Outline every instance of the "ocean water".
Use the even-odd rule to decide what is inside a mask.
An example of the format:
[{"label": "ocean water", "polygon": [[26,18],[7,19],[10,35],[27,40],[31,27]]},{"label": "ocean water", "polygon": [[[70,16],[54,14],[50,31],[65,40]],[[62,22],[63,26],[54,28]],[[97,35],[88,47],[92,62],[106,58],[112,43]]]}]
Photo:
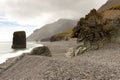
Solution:
[{"label": "ocean water", "polygon": [[27,42],[27,48],[25,49],[13,49],[11,48],[12,42],[0,42],[0,64],[6,61],[7,59],[21,55],[21,54],[29,52],[34,48],[38,46],[42,46],[42,44],[38,44],[34,42]]}]

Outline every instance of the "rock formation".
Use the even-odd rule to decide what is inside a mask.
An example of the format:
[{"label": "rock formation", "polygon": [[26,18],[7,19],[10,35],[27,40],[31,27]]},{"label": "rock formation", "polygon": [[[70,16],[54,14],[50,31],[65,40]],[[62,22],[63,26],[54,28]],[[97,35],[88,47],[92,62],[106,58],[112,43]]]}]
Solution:
[{"label": "rock formation", "polygon": [[94,49],[94,50],[98,49],[104,45],[105,44],[111,41],[111,40],[114,34],[115,36],[117,32],[117,27],[115,27],[115,25],[108,20],[107,19],[103,19],[103,15],[102,17],[101,14],[100,14],[94,9],[92,10],[91,10],[89,14],[84,17],[86,18],[81,18],[80,20],[74,28],[73,31],[73,37],[76,37],[77,39],[77,41],[79,45],[76,47],[74,52],[75,56],[78,54],[80,54],[87,50],[89,50]]},{"label": "rock formation", "polygon": [[39,46],[41,47],[36,47],[29,53],[32,55],[37,55],[46,56],[50,56],[48,57],[52,56],[50,51],[48,47],[44,46]]},{"label": "rock formation", "polygon": [[15,49],[26,48],[26,35],[25,31],[16,31],[15,33],[14,31],[13,37],[13,41],[12,48]]}]

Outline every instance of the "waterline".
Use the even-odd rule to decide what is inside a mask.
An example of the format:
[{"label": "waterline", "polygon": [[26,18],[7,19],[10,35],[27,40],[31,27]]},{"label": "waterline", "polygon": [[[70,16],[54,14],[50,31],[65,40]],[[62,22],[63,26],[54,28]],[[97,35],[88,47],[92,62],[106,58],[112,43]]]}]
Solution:
[{"label": "waterline", "polygon": [[0,64],[4,63],[4,61],[5,63],[7,59],[8,60],[10,58],[16,57],[22,55],[23,53],[27,53],[31,52],[32,49],[39,46],[44,46],[41,44],[32,43],[33,45],[33,47],[27,49],[15,51],[16,52],[9,52],[4,54],[0,54]]}]

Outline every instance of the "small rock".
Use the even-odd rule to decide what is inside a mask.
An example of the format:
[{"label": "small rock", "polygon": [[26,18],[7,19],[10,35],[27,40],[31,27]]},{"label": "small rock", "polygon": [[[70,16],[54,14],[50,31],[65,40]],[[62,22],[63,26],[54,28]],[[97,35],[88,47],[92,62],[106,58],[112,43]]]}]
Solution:
[{"label": "small rock", "polygon": [[84,53],[87,49],[86,47],[82,46],[81,46],[75,50],[75,55],[76,57],[79,53],[80,54]]},{"label": "small rock", "polygon": [[78,46],[75,48],[69,48],[66,54],[65,53],[66,57],[72,58],[71,57],[77,56],[79,54],[85,53],[84,52],[88,49],[84,46]]},{"label": "small rock", "polygon": [[74,50],[74,48],[69,48],[66,54],[65,53],[66,57],[70,58],[74,56],[75,55]]}]

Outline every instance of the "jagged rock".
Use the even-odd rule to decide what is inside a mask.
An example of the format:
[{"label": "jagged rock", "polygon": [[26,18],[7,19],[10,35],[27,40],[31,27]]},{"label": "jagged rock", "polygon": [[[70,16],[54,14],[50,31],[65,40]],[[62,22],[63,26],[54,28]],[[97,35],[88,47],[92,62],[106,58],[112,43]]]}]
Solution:
[{"label": "jagged rock", "polygon": [[12,47],[13,49],[26,48],[26,35],[25,31],[16,31],[15,33],[14,31],[13,38],[13,43]]},{"label": "jagged rock", "polygon": [[52,56],[50,51],[48,47],[44,46],[39,46],[41,47],[35,47],[30,53],[30,55],[37,55],[46,56],[50,56],[48,57]]},{"label": "jagged rock", "polygon": [[[81,54],[85,52],[85,51],[92,50],[96,50],[104,46],[104,44],[105,44],[112,41],[113,36],[115,37],[117,33],[118,36],[118,32],[120,31],[118,31],[120,20],[119,18],[118,18],[114,20],[106,19],[94,9],[89,12],[91,13],[87,13],[89,14],[84,17],[86,18],[81,18],[80,20],[74,28],[73,30],[73,34],[72,36],[78,39],[77,40],[77,41],[79,45],[74,49],[70,49],[67,54],[67,56],[78,56],[76,55]],[[79,43],[84,43],[82,44]]]},{"label": "jagged rock", "polygon": [[[115,22],[119,23],[119,19],[116,20],[118,21],[113,22],[115,21],[107,20],[103,19],[103,15],[102,17],[101,14],[100,14],[94,9],[92,10],[91,10],[89,14],[84,17],[86,18],[81,18],[79,22],[77,24],[73,30],[73,37],[76,37],[78,42],[84,42],[84,46],[88,47],[89,46],[93,49],[97,49],[99,48],[99,44],[106,42],[108,42],[109,39],[109,43],[110,42],[112,37],[114,36],[112,35],[116,35],[116,32],[118,32],[114,24],[115,24]],[[107,41],[105,41],[106,39]],[[100,42],[102,43],[99,43]]]},{"label": "jagged rock", "polygon": [[78,38],[78,42],[84,41],[88,40],[86,41],[92,42],[96,42],[99,38],[100,40],[102,29],[102,24],[103,24],[102,20],[102,16],[98,13],[97,12],[94,8],[93,11],[92,9],[88,15],[87,14],[85,18],[81,18],[77,25],[73,30],[73,36],[77,38]]},{"label": "jagged rock", "polygon": [[75,49],[75,56],[76,56],[85,52],[87,49],[85,46],[81,46]]},{"label": "jagged rock", "polygon": [[65,53],[66,57],[71,58],[80,54],[84,53],[88,48],[80,44],[80,45],[75,48],[69,48],[66,54]]}]

